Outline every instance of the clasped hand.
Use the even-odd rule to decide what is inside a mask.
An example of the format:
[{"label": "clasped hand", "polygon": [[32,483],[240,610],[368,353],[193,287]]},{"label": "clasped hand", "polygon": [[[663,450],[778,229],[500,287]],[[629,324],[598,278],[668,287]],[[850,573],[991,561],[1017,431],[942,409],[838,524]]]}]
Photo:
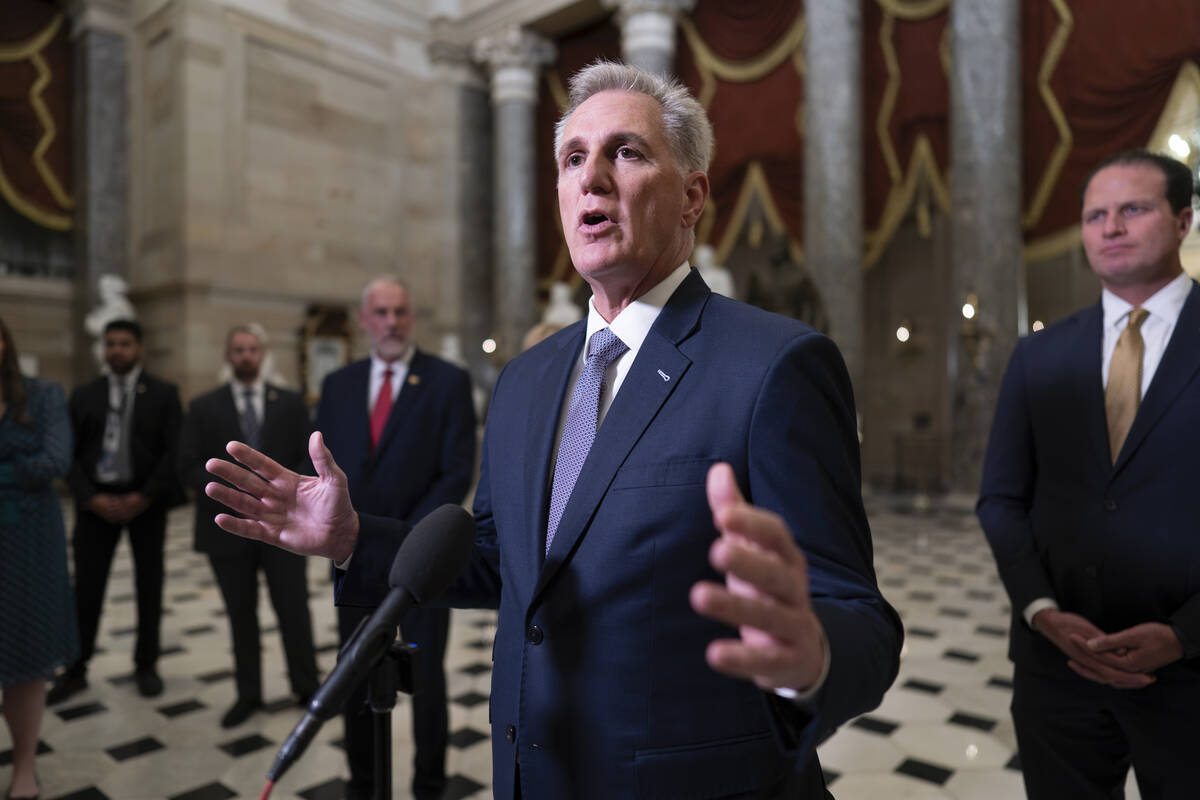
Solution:
[{"label": "clasped hand", "polygon": [[1068,666],[1084,678],[1116,688],[1136,689],[1148,686],[1156,680],[1152,672],[1182,658],[1182,646],[1171,627],[1162,623],[1144,623],[1107,635],[1081,615],[1047,608],[1034,616],[1034,626],[1068,656]]},{"label": "clasped hand", "polygon": [[690,593],[691,604],[698,613],[737,628],[740,637],[714,640],[707,648],[706,660],[718,672],[749,680],[764,689],[786,688],[804,691],[812,687],[820,677],[825,661],[825,635],[810,602],[807,561],[780,516],[749,504],[741,496],[730,465],[719,463],[710,468],[707,480],[707,497],[719,535],[708,555],[713,568],[725,575],[724,584],[708,581],[696,582]]}]

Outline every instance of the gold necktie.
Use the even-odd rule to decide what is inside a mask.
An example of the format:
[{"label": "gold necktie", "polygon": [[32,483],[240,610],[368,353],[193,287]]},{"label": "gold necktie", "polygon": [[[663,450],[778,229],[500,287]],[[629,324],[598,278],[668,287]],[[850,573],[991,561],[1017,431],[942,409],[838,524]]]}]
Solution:
[{"label": "gold necktie", "polygon": [[1134,308],[1129,314],[1127,326],[1120,335],[1111,358],[1109,376],[1105,394],[1105,404],[1111,459],[1115,462],[1134,420],[1141,399],[1142,367],[1144,344],[1140,328],[1150,312],[1140,308]]}]

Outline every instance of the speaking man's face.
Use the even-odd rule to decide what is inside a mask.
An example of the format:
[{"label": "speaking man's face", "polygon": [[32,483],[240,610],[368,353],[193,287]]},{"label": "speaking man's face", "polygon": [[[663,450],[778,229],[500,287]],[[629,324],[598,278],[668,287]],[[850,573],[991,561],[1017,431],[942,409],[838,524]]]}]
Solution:
[{"label": "speaking man's face", "polygon": [[1089,263],[1104,285],[1111,290],[1135,286],[1151,286],[1169,281],[1179,272],[1179,248],[1192,223],[1192,209],[1186,208],[1175,215],[1166,197],[1166,175],[1154,165],[1136,164],[1113,164],[1097,172],[1086,187],[1082,211],[1081,236]]},{"label": "speaking man's face", "polygon": [[576,270],[596,290],[598,286],[629,288],[631,300],[660,281],[687,257],[693,241],[691,230],[702,211],[707,192],[707,179],[700,171],[684,176],[665,138],[659,102],[644,94],[613,90],[597,93],[577,107],[565,123],[558,159],[558,200],[563,231]]},{"label": "speaking man's face", "polygon": [[370,288],[360,310],[359,323],[371,338],[373,352],[384,361],[394,361],[404,356],[409,348],[414,324],[414,319],[407,290],[401,285],[381,281]]}]

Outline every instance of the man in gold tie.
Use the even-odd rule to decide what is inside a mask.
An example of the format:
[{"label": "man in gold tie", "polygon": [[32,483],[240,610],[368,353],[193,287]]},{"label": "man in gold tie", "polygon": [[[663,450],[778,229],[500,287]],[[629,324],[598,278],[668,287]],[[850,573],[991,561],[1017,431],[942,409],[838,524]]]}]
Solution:
[{"label": "man in gold tie", "polygon": [[1029,798],[1119,797],[1131,765],[1144,799],[1193,797],[1200,780],[1191,709],[1200,708],[1200,497],[1194,482],[1200,475],[1200,290],[1182,270],[1179,247],[1192,226],[1193,179],[1188,167],[1168,157],[1140,151],[1113,155],[1092,172],[1083,191],[1081,233],[1086,255],[1103,288],[1100,302],[1020,342],[1012,356],[997,404],[977,510],[1013,606],[1010,656],[1015,663],[1012,710]]}]

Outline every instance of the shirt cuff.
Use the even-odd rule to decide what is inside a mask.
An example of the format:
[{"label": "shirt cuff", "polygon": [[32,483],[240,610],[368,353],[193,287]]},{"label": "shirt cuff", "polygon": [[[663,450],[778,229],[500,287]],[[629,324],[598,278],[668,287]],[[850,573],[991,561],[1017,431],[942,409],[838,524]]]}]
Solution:
[{"label": "shirt cuff", "polygon": [[352,552],[344,561],[340,563],[334,562],[334,567],[339,570],[345,571],[349,566],[354,554],[352,550]]},{"label": "shirt cuff", "polygon": [[788,688],[777,688],[772,690],[776,695],[797,703],[803,703],[811,701],[824,685],[830,672],[831,662],[831,653],[827,637],[822,627],[821,632],[822,647],[824,655],[822,668],[818,677],[811,687],[804,690],[799,690]]},{"label": "shirt cuff", "polygon": [[1054,599],[1043,597],[1034,600],[1026,606],[1022,615],[1027,625],[1033,630],[1033,619],[1036,614],[1042,610],[1051,609],[1058,610],[1059,607]]}]

